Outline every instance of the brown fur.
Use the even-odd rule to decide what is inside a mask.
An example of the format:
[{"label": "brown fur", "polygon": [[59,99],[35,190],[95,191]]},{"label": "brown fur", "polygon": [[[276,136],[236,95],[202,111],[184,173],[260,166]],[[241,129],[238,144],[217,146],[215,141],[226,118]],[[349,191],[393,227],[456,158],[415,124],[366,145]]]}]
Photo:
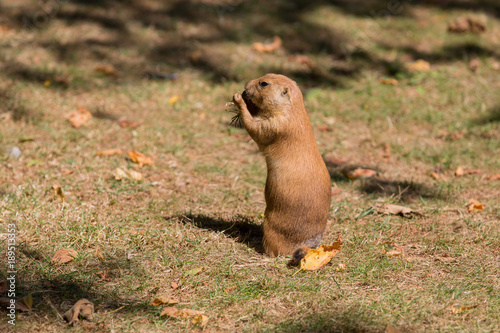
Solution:
[{"label": "brown fur", "polygon": [[326,227],[331,198],[331,186],[329,174],[317,147],[310,121],[304,106],[302,94],[296,83],[283,75],[268,74],[262,77],[248,82],[242,95],[235,94],[233,99],[239,110],[244,126],[265,157],[268,171],[265,190],[266,208],[263,228],[264,236],[263,242],[266,253],[271,256],[292,254],[297,249],[299,257],[303,257],[304,247],[317,247],[320,243]]}]

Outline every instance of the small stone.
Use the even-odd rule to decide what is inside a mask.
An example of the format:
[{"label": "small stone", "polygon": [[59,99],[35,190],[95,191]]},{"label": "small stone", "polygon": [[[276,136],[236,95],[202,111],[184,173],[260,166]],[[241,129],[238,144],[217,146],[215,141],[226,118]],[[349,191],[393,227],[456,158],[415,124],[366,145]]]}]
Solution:
[{"label": "small stone", "polygon": [[14,146],[9,149],[7,153],[8,156],[16,159],[20,157],[21,153],[21,150],[16,146]]}]

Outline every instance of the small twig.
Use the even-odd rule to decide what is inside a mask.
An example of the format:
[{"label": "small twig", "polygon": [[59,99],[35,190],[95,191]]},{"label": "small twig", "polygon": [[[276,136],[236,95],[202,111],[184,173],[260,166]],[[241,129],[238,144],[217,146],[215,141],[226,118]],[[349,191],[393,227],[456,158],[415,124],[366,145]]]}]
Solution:
[{"label": "small twig", "polygon": [[49,298],[45,298],[45,299],[47,302],[56,313],[59,318],[64,321],[65,320],[59,312],[52,303]]},{"label": "small twig", "polygon": [[122,306],[118,308],[107,312],[101,315],[104,316],[111,314],[120,310],[126,307],[124,306],[126,305]]}]

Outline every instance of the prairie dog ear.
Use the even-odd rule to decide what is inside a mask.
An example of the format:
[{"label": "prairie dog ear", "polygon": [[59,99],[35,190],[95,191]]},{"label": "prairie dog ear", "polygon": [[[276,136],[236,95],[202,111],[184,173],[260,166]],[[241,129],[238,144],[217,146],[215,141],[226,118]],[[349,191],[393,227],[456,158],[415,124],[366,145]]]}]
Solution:
[{"label": "prairie dog ear", "polygon": [[288,93],[288,87],[284,87],[282,91],[282,95],[287,95]]}]

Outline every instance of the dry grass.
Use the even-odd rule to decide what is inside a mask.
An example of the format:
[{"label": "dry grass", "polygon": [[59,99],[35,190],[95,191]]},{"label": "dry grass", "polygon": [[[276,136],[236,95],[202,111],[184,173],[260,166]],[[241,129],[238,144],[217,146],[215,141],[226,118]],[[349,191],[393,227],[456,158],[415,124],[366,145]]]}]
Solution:
[{"label": "dry grass", "polygon": [[[2,1],[0,20],[0,137],[2,158],[0,169],[0,208],[2,240],[6,239],[6,224],[17,224],[18,296],[33,294],[34,312],[17,314],[19,331],[60,332],[68,326],[57,316],[83,297],[95,303],[95,322],[78,326],[72,331],[192,331],[381,332],[389,322],[404,332],[490,332],[500,330],[499,263],[500,182],[486,179],[500,170],[500,105],[499,92],[500,7],[492,1],[449,1],[446,8],[424,0],[419,6],[403,3],[402,12],[385,18],[378,14],[389,7],[386,2],[325,2],[177,1],[114,2]],[[294,78],[303,90],[318,144],[330,171],[334,188],[331,223],[324,242],[332,242],[341,233],[346,244],[330,265],[318,271],[296,274],[286,258],[268,258],[259,253],[266,167],[254,143],[243,130],[228,127],[232,115],[223,108],[234,92],[241,91],[246,80],[275,71]],[[204,310],[210,320],[204,329],[188,321],[159,317],[161,308],[149,305],[157,295],[179,298],[179,307]],[[154,157],[154,165],[137,170],[144,174],[142,182],[112,179],[115,168],[134,169],[126,154],[104,157],[95,153],[108,148],[139,151]],[[479,16],[482,9],[488,30],[481,36],[447,34],[445,25],[464,13]],[[410,218],[376,214],[371,207],[387,202],[407,205],[423,214]],[[94,114],[86,126],[75,130],[63,116],[81,105]],[[275,34],[283,38],[283,47],[273,54],[260,54],[251,50],[252,43],[271,39]],[[79,258],[65,265],[54,265],[50,259],[59,248],[74,248]],[[403,63],[421,58],[431,63],[431,72],[412,74],[402,69]],[[378,171],[377,177],[351,181],[342,173],[362,166]],[[468,213],[465,205],[471,197],[485,204],[483,212]],[[176,81],[149,80],[147,74],[179,73]],[[480,174],[454,177],[456,167],[482,169]],[[117,120],[123,117],[141,124],[136,128],[120,128]],[[117,76],[97,72],[95,67],[113,65]],[[23,152],[19,158],[7,158],[7,150],[16,145]],[[60,184],[66,197],[63,201],[53,194],[52,185]],[[379,84],[380,77],[398,78],[398,86]],[[450,312],[450,305],[470,307],[459,313]],[[479,59],[476,73],[469,69],[470,59]],[[306,55],[314,66],[296,60],[297,55]],[[397,249],[401,254],[390,258],[385,253]],[[177,95],[180,99],[171,106],[168,99]],[[0,329],[8,328],[7,319],[0,321]],[[433,171],[440,173],[438,181],[429,175]]]}]

